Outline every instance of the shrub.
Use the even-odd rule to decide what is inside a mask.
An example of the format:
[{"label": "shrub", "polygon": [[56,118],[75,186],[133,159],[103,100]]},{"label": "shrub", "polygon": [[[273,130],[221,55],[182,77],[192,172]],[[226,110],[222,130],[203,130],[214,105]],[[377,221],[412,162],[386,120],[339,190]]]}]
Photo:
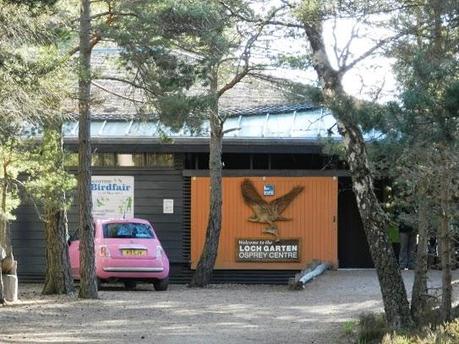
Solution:
[{"label": "shrub", "polygon": [[360,316],[358,337],[357,342],[360,344],[370,344],[374,343],[389,344],[459,344],[459,318],[447,323],[438,325],[431,328],[427,327],[414,329],[407,332],[391,332],[387,326],[383,315],[375,314],[365,314]]},{"label": "shrub", "polygon": [[391,330],[387,327],[385,318],[383,314],[366,313],[359,316],[359,332],[358,339],[359,343],[365,344],[376,343],[380,343],[384,335]]}]

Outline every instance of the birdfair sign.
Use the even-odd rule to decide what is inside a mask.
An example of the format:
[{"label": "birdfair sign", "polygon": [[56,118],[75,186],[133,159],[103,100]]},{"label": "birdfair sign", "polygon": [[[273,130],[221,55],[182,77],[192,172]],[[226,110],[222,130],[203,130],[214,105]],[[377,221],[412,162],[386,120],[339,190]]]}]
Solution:
[{"label": "birdfair sign", "polygon": [[134,176],[92,176],[91,183],[93,210],[93,216],[96,218],[134,218]]},{"label": "birdfair sign", "polygon": [[275,240],[259,239],[236,239],[236,248],[235,253],[237,262],[263,262],[267,263],[280,262],[300,262],[300,239],[289,239],[274,241]]}]

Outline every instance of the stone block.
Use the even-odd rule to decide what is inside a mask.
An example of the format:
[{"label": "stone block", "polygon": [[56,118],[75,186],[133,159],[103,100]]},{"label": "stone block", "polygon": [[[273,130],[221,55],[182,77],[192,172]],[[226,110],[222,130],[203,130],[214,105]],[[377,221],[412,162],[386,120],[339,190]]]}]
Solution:
[{"label": "stone block", "polygon": [[18,299],[18,279],[16,275],[4,274],[3,273],[2,277],[4,289],[3,291],[4,297],[7,302],[16,302]]}]

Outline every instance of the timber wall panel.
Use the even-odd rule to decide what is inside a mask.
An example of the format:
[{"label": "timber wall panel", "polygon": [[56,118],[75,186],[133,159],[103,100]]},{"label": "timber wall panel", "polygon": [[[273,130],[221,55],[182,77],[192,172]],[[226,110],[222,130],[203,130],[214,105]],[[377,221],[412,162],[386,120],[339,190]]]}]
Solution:
[{"label": "timber wall panel", "polygon": [[[134,204],[135,216],[149,220],[153,225],[172,264],[184,262],[182,237],[184,228],[183,219],[183,178],[180,170],[163,170],[156,171],[150,170],[146,171],[140,170],[118,168],[120,169],[93,169],[93,175],[119,175],[134,176],[135,189],[134,194]],[[12,235],[14,252],[18,261],[18,273],[20,277],[37,278],[44,276],[45,266],[45,252],[44,229],[31,203],[25,203],[16,210],[17,221],[12,222]],[[68,213],[69,227],[71,233],[78,229],[78,209],[75,201]],[[163,198],[174,199],[174,214],[163,214]]]},{"label": "timber wall panel", "polygon": [[[295,186],[299,185],[304,186],[304,191],[296,197],[282,215],[293,220],[289,221],[278,221],[279,234],[281,239],[301,239],[301,258],[299,263],[257,263],[235,262],[236,239],[273,239],[273,236],[263,233],[263,229],[267,227],[267,224],[252,223],[247,220],[254,212],[244,203],[241,191],[241,184],[245,177],[224,177],[223,182],[223,204],[222,227],[216,264],[216,269],[301,269],[313,259],[317,259],[329,262],[337,267],[337,203],[338,185],[336,177],[250,177],[260,195],[263,195],[263,184],[272,184],[275,188],[275,196],[262,196],[266,201],[271,201],[287,193]],[[191,254],[192,268],[195,268],[203,247],[208,217],[209,199],[209,177],[193,177],[191,183]]]}]

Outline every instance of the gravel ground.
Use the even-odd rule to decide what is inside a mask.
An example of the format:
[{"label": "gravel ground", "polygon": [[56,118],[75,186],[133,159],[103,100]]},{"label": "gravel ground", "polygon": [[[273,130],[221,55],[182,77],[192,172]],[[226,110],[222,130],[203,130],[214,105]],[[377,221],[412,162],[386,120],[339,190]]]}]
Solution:
[{"label": "gravel ground", "polygon": [[[289,291],[286,286],[248,285],[213,285],[204,289],[190,289],[182,285],[171,285],[167,292],[155,292],[151,285],[141,285],[134,291],[125,291],[121,285],[107,286],[100,291],[98,300],[79,300],[75,297],[51,296],[40,296],[40,284],[24,284],[20,286],[20,302],[12,306],[0,308],[0,343],[187,343],[311,343],[318,344],[345,343],[349,341],[344,334],[343,324],[347,321],[356,319],[361,312],[382,311],[382,302],[376,275],[373,270],[340,270],[327,272],[311,283],[302,291]],[[433,271],[430,280],[431,286],[438,287],[441,279],[439,271]],[[413,272],[404,270],[403,274],[407,288],[411,289]],[[459,274],[457,270],[453,276],[455,281],[459,279]],[[455,287],[455,299],[459,294]]]}]

